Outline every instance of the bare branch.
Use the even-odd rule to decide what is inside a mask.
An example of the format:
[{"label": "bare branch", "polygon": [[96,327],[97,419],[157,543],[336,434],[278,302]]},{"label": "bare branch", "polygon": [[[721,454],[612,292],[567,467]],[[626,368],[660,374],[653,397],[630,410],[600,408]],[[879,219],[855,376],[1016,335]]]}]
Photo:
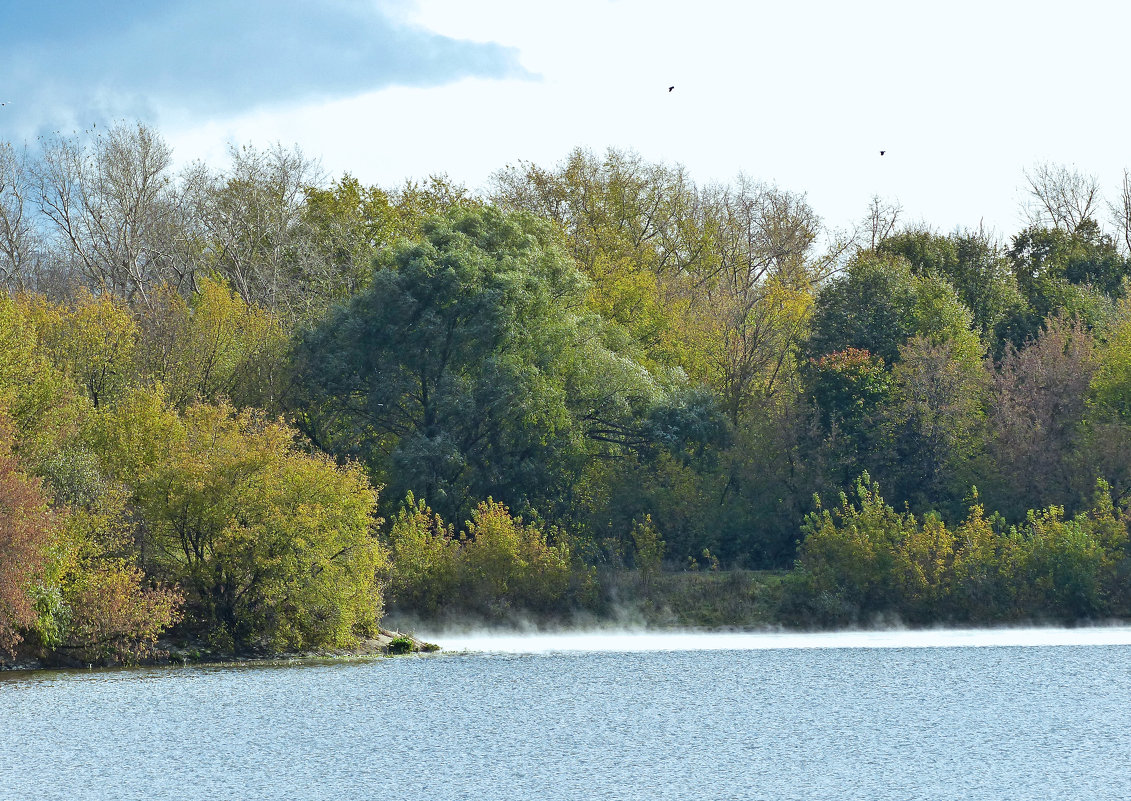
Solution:
[{"label": "bare branch", "polygon": [[886,238],[894,233],[900,216],[903,210],[898,201],[885,202],[876,194],[870,202],[868,214],[864,219],[865,235],[870,236],[870,248],[874,249]]},{"label": "bare branch", "polygon": [[1124,169],[1119,201],[1109,205],[1112,220],[1116,229],[1120,247],[1124,256],[1131,257],[1131,171]]},{"label": "bare branch", "polygon": [[1075,231],[1084,219],[1093,219],[1101,200],[1098,182],[1094,176],[1086,175],[1062,165],[1043,163],[1024,171],[1028,187],[1029,200],[1024,210],[1031,225],[1055,227],[1070,232]]},{"label": "bare branch", "polygon": [[31,288],[38,274],[44,248],[44,244],[29,218],[30,205],[29,196],[32,189],[32,180],[25,153],[17,153],[9,143],[3,142],[0,146],[0,288],[6,288],[10,291],[23,291]]},{"label": "bare branch", "polygon": [[40,210],[56,233],[60,246],[76,260],[91,283],[123,297],[147,304],[154,288],[169,279],[173,237],[181,227],[173,197],[170,149],[157,133],[143,125],[118,124],[105,133],[85,138],[57,138],[44,143],[42,158],[35,171]]}]

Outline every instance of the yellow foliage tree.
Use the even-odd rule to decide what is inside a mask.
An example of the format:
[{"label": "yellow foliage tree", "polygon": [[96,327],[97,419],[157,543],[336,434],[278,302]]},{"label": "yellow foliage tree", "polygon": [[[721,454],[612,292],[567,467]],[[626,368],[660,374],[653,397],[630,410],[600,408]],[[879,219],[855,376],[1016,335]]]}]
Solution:
[{"label": "yellow foliage tree", "polygon": [[204,277],[198,280],[198,290],[188,301],[168,289],[154,295],[152,309],[141,319],[142,333],[140,351],[141,366],[150,379],[161,383],[172,403],[181,409],[198,399],[212,401],[228,398],[238,405],[272,406],[277,402],[286,337],[277,319],[267,311],[248,303],[221,280]]},{"label": "yellow foliage tree", "polygon": [[221,647],[261,645],[272,650],[348,644],[375,631],[383,607],[378,577],[385,570],[386,554],[374,534],[376,494],[358,465],[339,466],[324,455],[306,453],[295,444],[296,431],[255,411],[237,412],[229,405],[193,404],[179,415],[158,392],[139,390],[99,418],[93,438],[114,478],[129,487],[143,520],[143,559],[156,575],[183,587],[191,624],[205,629]]},{"label": "yellow foliage tree", "polygon": [[129,305],[123,298],[107,293],[95,295],[82,288],[72,306],[68,307],[52,304],[39,297],[29,305],[35,315],[39,334],[53,363],[73,380],[85,393],[95,408],[113,399],[134,379],[136,372],[134,358],[138,337],[138,328]]}]

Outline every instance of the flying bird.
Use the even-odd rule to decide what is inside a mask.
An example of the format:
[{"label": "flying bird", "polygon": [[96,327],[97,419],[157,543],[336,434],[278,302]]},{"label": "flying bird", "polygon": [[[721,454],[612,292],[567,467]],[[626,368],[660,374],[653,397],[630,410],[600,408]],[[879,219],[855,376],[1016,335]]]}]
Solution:
[{"label": "flying bird", "polygon": [[670,85],[668,89],[669,93],[673,91],[675,87]]},{"label": "flying bird", "polygon": [[881,157],[882,156],[884,155],[886,151],[885,150],[881,150],[880,153]]}]

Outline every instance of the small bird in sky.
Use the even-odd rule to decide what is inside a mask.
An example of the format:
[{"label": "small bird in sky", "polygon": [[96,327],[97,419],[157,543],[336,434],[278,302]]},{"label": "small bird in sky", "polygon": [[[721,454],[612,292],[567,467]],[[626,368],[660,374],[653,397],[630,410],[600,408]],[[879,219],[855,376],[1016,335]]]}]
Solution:
[{"label": "small bird in sky", "polygon": [[881,156],[885,155],[886,150],[881,150],[880,153]]},{"label": "small bird in sky", "polygon": [[670,85],[668,89],[669,93],[673,91],[675,87]]}]

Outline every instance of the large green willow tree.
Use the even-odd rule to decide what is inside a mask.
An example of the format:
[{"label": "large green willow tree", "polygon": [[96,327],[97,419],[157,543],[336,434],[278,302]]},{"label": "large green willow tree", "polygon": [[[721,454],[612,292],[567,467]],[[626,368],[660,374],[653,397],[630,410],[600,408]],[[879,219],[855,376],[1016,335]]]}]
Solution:
[{"label": "large green willow tree", "polygon": [[450,519],[466,513],[479,499],[492,496],[520,509],[566,502],[588,459],[597,451],[620,454],[686,447],[685,421],[700,432],[710,415],[683,386],[678,374],[662,375],[641,366],[627,349],[625,338],[586,307],[587,281],[557,242],[553,227],[531,216],[481,209],[457,211],[424,224],[420,241],[406,242],[378,258],[369,287],[303,338],[299,348],[300,372],[305,389],[304,424],[312,438],[327,450],[361,457],[394,498],[413,490]]}]

